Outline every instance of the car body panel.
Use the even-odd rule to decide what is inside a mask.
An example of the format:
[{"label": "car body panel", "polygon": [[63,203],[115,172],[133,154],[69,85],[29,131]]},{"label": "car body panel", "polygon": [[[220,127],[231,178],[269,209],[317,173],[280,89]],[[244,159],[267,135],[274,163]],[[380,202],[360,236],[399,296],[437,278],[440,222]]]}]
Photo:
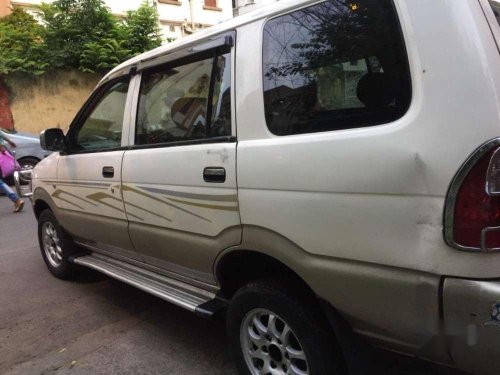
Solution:
[{"label": "car body panel", "polygon": [[[442,218],[446,194],[451,180],[467,157],[481,144],[499,135],[499,116],[498,93],[500,80],[490,79],[500,76],[499,55],[479,3],[467,2],[401,1],[397,3],[409,56],[413,90],[412,103],[406,115],[393,123],[363,128],[290,136],[274,136],[267,129],[263,108],[263,82],[253,77],[263,77],[261,64],[255,64],[252,56],[262,56],[261,44],[264,21],[256,21],[238,29],[238,42],[245,46],[244,50],[238,50],[236,80],[239,89],[237,98],[238,150],[238,185],[241,216],[243,225],[264,226],[284,236],[312,254],[350,259],[437,274],[458,275],[465,277],[498,277],[500,265],[500,254],[492,254],[488,257],[456,251],[445,244],[442,233]],[[429,6],[437,22],[422,22],[428,15]],[[436,52],[445,41],[447,45],[446,51]],[[461,64],[442,64],[443,58]],[[453,147],[443,143],[443,133]],[[449,95],[454,100],[442,100]],[[469,27],[462,28],[464,20]]]},{"label": "car body panel", "polygon": [[62,208],[60,199],[52,195],[57,189],[56,185],[50,182],[57,180],[57,169],[60,157],[59,153],[52,153],[46,158],[39,162],[32,173],[32,189],[33,193],[32,200],[34,204],[39,200],[49,205],[59,220],[60,218],[60,211]]},{"label": "car body panel", "polygon": [[444,283],[444,320],[446,324],[446,330],[449,343],[450,353],[456,365],[465,370],[475,374],[497,374],[500,367],[500,360],[497,344],[500,334],[500,280],[470,280],[447,278]]},{"label": "car body panel", "polygon": [[[88,242],[95,246],[136,259],[141,259],[133,247],[128,234],[128,223],[122,198],[121,181],[121,167],[124,151],[114,151],[110,152],[66,155],[60,157],[58,169],[57,190],[52,194],[60,197],[63,210],[63,222],[67,231],[82,241]],[[102,171],[104,167],[114,167],[114,177],[110,178],[103,177]]]},{"label": "car body panel", "polygon": [[438,294],[440,278],[431,274],[344,259],[314,255],[301,248],[282,235],[264,227],[243,225],[243,239],[241,245],[228,249],[219,255],[215,265],[215,273],[225,257],[237,251],[251,251],[268,255],[286,265],[309,284],[318,296],[332,305],[348,322],[355,331],[373,343],[383,347],[429,358],[442,363],[450,363],[444,343],[440,342],[439,301]]},{"label": "car body panel", "polygon": [[[231,143],[207,144],[126,151],[123,163],[123,195],[129,222],[129,231],[132,242],[139,253],[144,256],[146,261],[156,266],[172,270],[184,267],[193,271],[193,278],[208,282],[214,282],[212,271],[213,262],[218,253],[223,249],[240,243],[241,233],[236,181],[236,143]],[[222,183],[208,183],[203,180],[203,170],[210,166],[223,167],[226,171],[226,181]]]}]

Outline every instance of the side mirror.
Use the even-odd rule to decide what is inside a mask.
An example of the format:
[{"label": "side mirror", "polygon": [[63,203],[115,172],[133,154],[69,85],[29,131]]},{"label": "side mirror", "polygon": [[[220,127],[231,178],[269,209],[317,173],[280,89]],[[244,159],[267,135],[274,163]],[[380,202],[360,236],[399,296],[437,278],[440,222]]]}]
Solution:
[{"label": "side mirror", "polygon": [[50,128],[52,129],[47,129],[41,132],[40,137],[40,145],[42,149],[49,151],[64,151],[66,147],[66,139],[64,134],[62,130],[58,128]]}]

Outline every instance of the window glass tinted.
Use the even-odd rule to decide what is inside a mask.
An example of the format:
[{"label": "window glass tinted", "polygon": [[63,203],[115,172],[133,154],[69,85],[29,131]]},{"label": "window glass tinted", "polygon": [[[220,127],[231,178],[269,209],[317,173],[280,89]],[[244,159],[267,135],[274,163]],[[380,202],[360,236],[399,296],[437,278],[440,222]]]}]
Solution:
[{"label": "window glass tinted", "polygon": [[180,66],[151,71],[143,74],[136,129],[136,144],[150,144],[189,140],[202,139],[207,137],[229,135],[231,131],[230,86],[230,70],[229,55],[223,55],[216,58],[210,58],[190,63]]},{"label": "window glass tinted", "polygon": [[496,0],[489,0],[489,2],[492,8],[498,23],[499,23],[500,26],[500,1]]},{"label": "window glass tinted", "polygon": [[212,100],[212,108],[211,135],[215,137],[231,135],[231,100],[230,95],[231,81],[230,54],[217,57],[217,66],[215,73],[214,94]]},{"label": "window glass tinted", "polygon": [[75,140],[72,147],[77,150],[86,150],[93,151],[110,149],[120,147],[125,107],[129,84],[126,82],[119,82],[112,85],[99,100],[90,113],[76,134]]},{"label": "window glass tinted", "polygon": [[271,20],[265,24],[263,47],[263,68],[265,112],[268,127],[274,134],[282,135],[334,130],[375,125],[395,120],[405,113],[409,105],[411,94],[409,73],[406,54],[395,12],[391,0],[365,0],[354,2],[331,0]]}]

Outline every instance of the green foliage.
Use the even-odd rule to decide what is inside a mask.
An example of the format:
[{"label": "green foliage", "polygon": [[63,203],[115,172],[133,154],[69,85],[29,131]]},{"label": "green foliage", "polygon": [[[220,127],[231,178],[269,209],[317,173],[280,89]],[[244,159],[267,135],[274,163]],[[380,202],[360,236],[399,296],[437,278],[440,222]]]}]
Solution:
[{"label": "green foliage", "polygon": [[79,69],[85,72],[89,72],[93,73],[99,71],[106,71],[111,69],[130,57],[130,51],[123,46],[124,41],[118,41],[114,39],[104,39],[99,42],[89,42],[85,44],[80,60]]},{"label": "green foliage", "polygon": [[51,51],[51,65],[55,68],[67,67],[72,68],[80,68],[80,63],[81,57],[88,43],[104,43],[116,37],[116,22],[111,13],[102,0],[57,0],[50,4],[42,4],[40,16],[45,27],[45,34],[44,39],[46,47]]},{"label": "green foliage", "polygon": [[43,29],[30,14],[21,9],[15,9],[10,15],[0,19],[0,75],[8,75],[14,73],[26,73],[34,75],[39,75],[44,73],[47,69],[49,64],[46,58],[46,54],[42,39]]},{"label": "green foliage", "polygon": [[16,8],[12,14],[0,20],[0,75],[6,75],[17,72],[39,75],[49,70],[69,68],[79,69],[86,72],[105,72],[131,57],[161,45],[161,40],[157,10],[149,0],[145,0],[137,10],[128,12],[125,20],[117,20],[106,6],[103,0],[57,0],[49,4],[45,3],[41,5],[39,15],[41,24],[21,8]]},{"label": "green foliage", "polygon": [[124,41],[124,46],[131,51],[132,55],[136,55],[148,50],[155,48],[161,45],[162,40],[161,39],[160,30],[158,22],[158,13],[156,7],[150,4],[149,0],[145,0],[137,10],[127,12],[127,16],[120,25],[121,37]]}]

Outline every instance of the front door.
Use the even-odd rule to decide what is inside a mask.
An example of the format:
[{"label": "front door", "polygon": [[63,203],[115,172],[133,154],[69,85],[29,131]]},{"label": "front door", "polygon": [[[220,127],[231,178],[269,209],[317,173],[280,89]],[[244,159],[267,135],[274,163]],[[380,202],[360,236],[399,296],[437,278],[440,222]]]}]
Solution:
[{"label": "front door", "polygon": [[138,258],[132,246],[128,235],[127,220],[121,195],[121,168],[124,151],[122,147],[122,137],[129,84],[128,77],[110,82],[97,91],[89,101],[72,125],[67,137],[68,141],[68,153],[60,158],[58,169],[58,183],[55,195],[62,202],[65,229],[78,241],[102,250],[132,258]]},{"label": "front door", "polygon": [[236,145],[231,106],[231,54],[229,50],[222,51],[218,49],[205,52],[192,57],[142,71],[141,86],[137,109],[134,142],[131,150],[125,153],[122,172],[123,192],[131,240],[146,262],[157,267],[205,282],[214,283],[212,268],[215,258],[219,252],[228,247],[240,243],[241,235],[236,179]]}]

